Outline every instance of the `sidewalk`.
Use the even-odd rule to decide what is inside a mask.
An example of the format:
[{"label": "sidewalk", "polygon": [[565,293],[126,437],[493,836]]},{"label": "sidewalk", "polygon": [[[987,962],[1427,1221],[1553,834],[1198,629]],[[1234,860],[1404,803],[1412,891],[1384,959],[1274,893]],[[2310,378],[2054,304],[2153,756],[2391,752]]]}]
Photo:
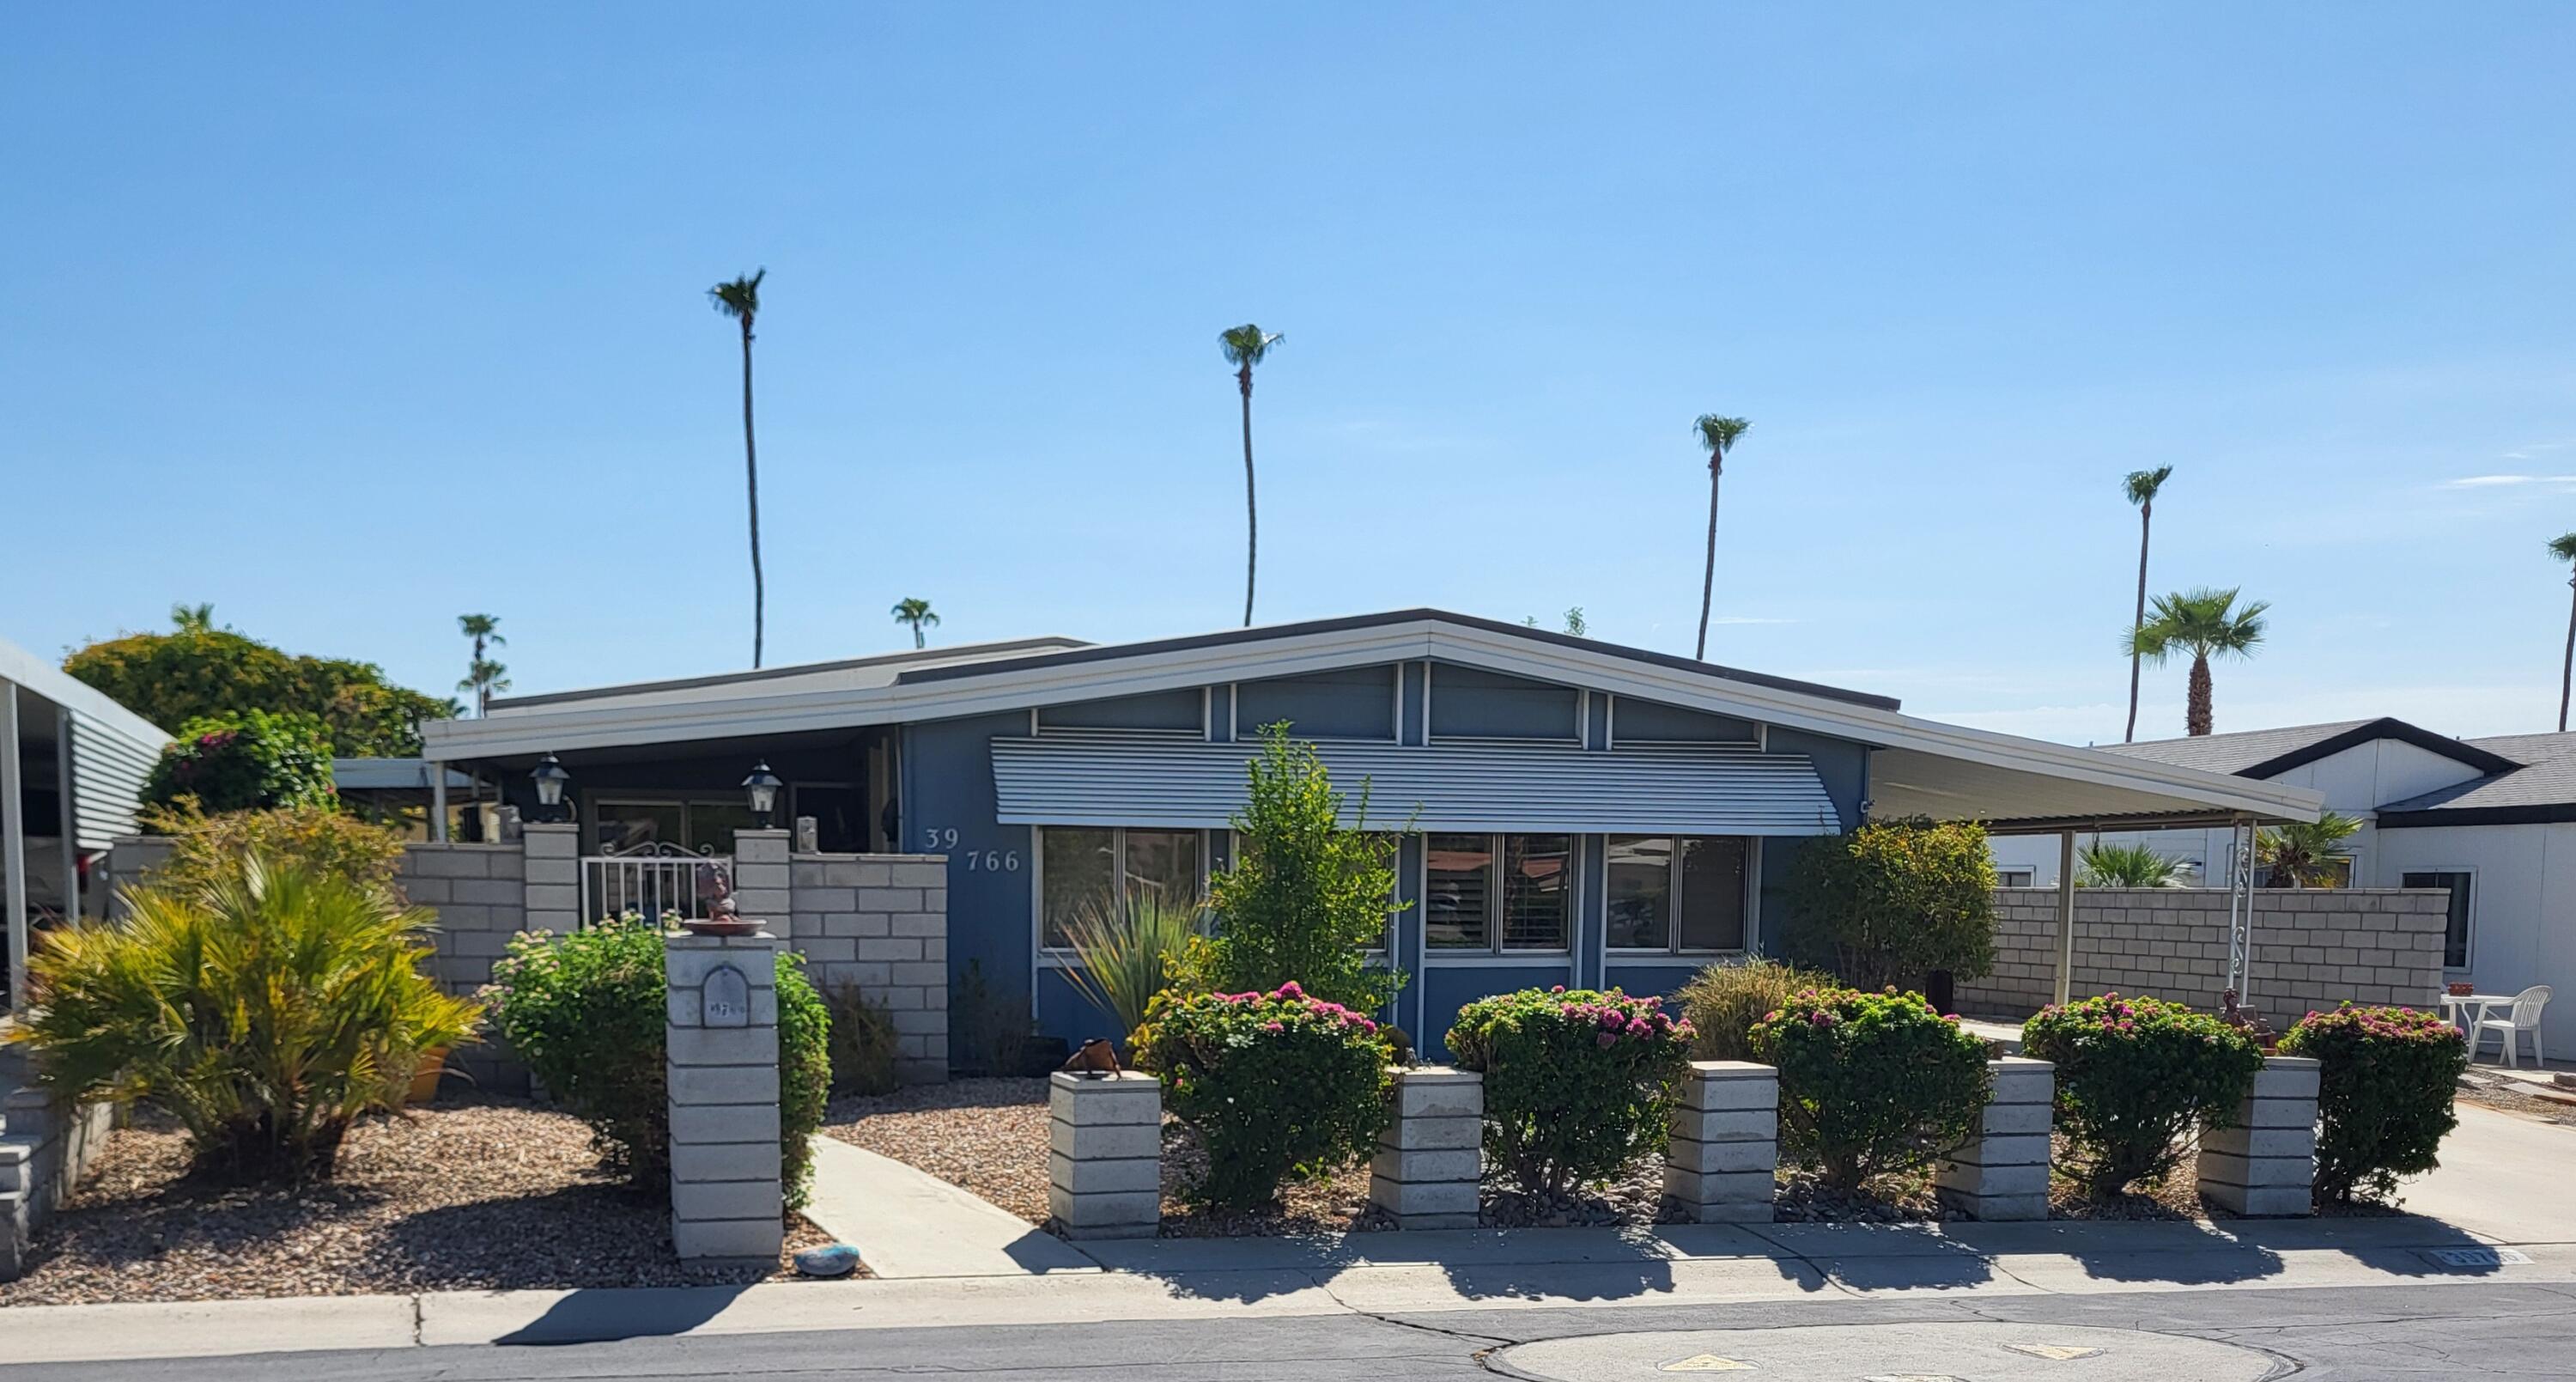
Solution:
[{"label": "sidewalk", "polygon": [[[1940,1226],[1788,1225],[1387,1233],[1320,1239],[1145,1240],[1089,1244],[1078,1251],[1095,1266],[1079,1270],[672,1289],[496,1292],[160,1305],[15,1307],[0,1313],[0,1364],[464,1344],[546,1344],[663,1336],[1302,1315],[1384,1316],[1472,1309],[2041,1294],[2082,1295],[2227,1287],[2302,1288],[2482,1282],[2576,1283],[2576,1244],[2532,1243],[2498,1264],[2473,1257],[2494,1243],[2430,1217],[2257,1221],[2229,1224],[2063,1222]],[[2433,1254],[2470,1252],[2456,1265]]]}]

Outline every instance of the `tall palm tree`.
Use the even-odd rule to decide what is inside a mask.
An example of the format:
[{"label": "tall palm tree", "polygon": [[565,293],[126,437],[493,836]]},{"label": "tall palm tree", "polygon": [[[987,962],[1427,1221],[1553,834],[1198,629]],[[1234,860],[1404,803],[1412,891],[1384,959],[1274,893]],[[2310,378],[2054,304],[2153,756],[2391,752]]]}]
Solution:
[{"label": "tall palm tree", "polygon": [[916,598],[904,598],[892,607],[891,613],[895,622],[909,626],[914,634],[916,650],[925,647],[924,627],[937,627],[941,621],[927,600]]},{"label": "tall palm tree", "polygon": [[173,604],[170,612],[175,631],[182,633],[204,633],[212,631],[213,606],[210,602],[195,605]]},{"label": "tall palm tree", "polygon": [[[2571,594],[2571,613],[2566,655],[2562,665],[2562,697],[2558,720],[2558,730],[2563,733],[2568,728],[2571,679],[2576,677],[2576,594]],[[2569,532],[2548,543],[2548,551],[2558,560],[2576,563],[2576,532]],[[2576,592],[2576,572],[2571,572],[2569,582],[2572,592]]]},{"label": "tall palm tree", "polygon": [[1256,325],[1249,323],[1220,332],[1220,343],[1225,360],[1236,367],[1241,400],[1243,449],[1247,491],[1247,579],[1244,624],[1248,628],[1252,619],[1257,558],[1257,509],[1255,494],[1251,420],[1251,403],[1254,367],[1264,360],[1268,351],[1285,340],[1281,333],[1266,333]]},{"label": "tall palm tree", "polygon": [[[2139,508],[2141,516],[2141,544],[2133,632],[2144,625],[2147,594],[2148,552],[2153,502],[2162,485],[2172,472],[2172,466],[2166,465],[2150,470],[2133,471],[2125,479],[2124,488],[2129,501]],[[2132,674],[2124,742],[2133,742],[2139,701],[2141,657],[2132,649]]]},{"label": "tall palm tree", "polygon": [[1711,499],[1708,519],[1706,560],[1703,583],[1703,598],[1695,657],[1704,659],[1712,597],[1720,485],[1724,458],[1751,423],[1745,419],[1706,413],[1695,421],[1696,435],[1708,454]]},{"label": "tall palm tree", "polygon": [[707,293],[716,309],[740,323],[743,370],[743,414],[749,506],[750,553],[755,595],[754,669],[762,665],[765,597],[760,558],[756,451],[754,443],[752,346],[755,320],[760,307],[759,290],[765,275],[765,268],[710,288]]},{"label": "tall palm tree", "polygon": [[489,698],[493,692],[510,689],[505,665],[486,656],[490,647],[506,646],[507,638],[497,632],[498,617],[485,614],[458,615],[459,631],[473,640],[468,676],[457,684],[457,690],[474,694],[477,716],[487,715]]},{"label": "tall palm tree", "polygon": [[2200,589],[2155,597],[2150,617],[2125,634],[2124,649],[2160,667],[2175,651],[2189,651],[2192,655],[2185,726],[2189,736],[2204,736],[2213,733],[2211,657],[2225,655],[2248,657],[2264,637],[2267,602],[2252,602],[2240,609],[2235,607],[2239,590]]}]

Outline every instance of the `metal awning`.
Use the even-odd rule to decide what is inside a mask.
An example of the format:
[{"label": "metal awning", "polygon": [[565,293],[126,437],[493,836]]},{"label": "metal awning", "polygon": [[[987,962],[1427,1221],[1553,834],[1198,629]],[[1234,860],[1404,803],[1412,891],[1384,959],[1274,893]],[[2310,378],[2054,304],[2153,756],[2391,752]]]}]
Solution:
[{"label": "metal awning", "polygon": [[[1571,745],[1452,741],[1411,747],[1387,742],[1320,740],[1312,744],[1344,799],[1345,824],[1356,825],[1365,788],[1367,825],[1441,831],[1696,834],[1775,836],[1829,835],[1841,829],[1837,813],[1809,760],[1804,755],[1764,753],[1749,746],[1699,746],[1595,752]],[[1245,803],[1248,763],[1259,745],[1133,735],[1050,735],[992,740],[991,756],[1001,824],[1225,828]]]}]

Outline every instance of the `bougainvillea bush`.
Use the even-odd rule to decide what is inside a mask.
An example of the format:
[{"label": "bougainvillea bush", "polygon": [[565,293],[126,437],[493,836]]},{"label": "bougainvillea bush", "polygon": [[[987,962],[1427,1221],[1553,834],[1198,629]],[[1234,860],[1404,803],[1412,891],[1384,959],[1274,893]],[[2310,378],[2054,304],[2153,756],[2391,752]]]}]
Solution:
[{"label": "bougainvillea bush", "polygon": [[2348,1202],[2361,1193],[2384,1200],[2395,1192],[2397,1176],[2433,1170],[2441,1140],[2458,1124],[2453,1105],[2456,1082],[2469,1065],[2468,1049],[2459,1029],[2432,1013],[2399,1007],[2357,1007],[2347,1004],[2332,1013],[2309,1012],[2280,1043],[2281,1052],[2320,1060],[2320,1128],[2316,1152],[2315,1193],[2327,1202]]},{"label": "bougainvillea bush", "polygon": [[1990,1093],[1986,1046],[1951,1015],[1939,1014],[1921,994],[1819,987],[1802,991],[1753,1028],[1755,1058],[1778,1067],[1781,1138],[1787,1153],[1819,1166],[1824,1183],[1835,1189],[1855,1189],[1880,1176],[1921,1170],[1942,1152],[1963,1142],[1976,1127]]},{"label": "bougainvillea bush", "polygon": [[2045,1009],[2024,1025],[2025,1054],[2055,1063],[2055,1124],[2072,1148],[2066,1168],[2093,1195],[2116,1195],[2137,1180],[2161,1180],[2184,1155],[2184,1137],[2195,1127],[2226,1127],[2262,1065],[2262,1053],[2252,1037],[2216,1017],[2158,999],[2107,994]]},{"label": "bougainvillea bush", "polygon": [[1687,1067],[1693,1028],[1666,1015],[1656,998],[1559,987],[1549,990],[1526,989],[1465,1004],[1445,1039],[1459,1067],[1484,1073],[1485,1146],[1488,1165],[1511,1175],[1525,1192],[1553,1194],[1610,1177],[1636,1158],[1663,1146],[1677,1082]]},{"label": "bougainvillea bush", "polygon": [[1387,1116],[1391,1047],[1376,1022],[1349,1008],[1309,996],[1293,980],[1270,992],[1167,994],[1157,1000],[1143,1034],[1169,1110],[1196,1131],[1205,1143],[1209,1166],[1205,1177],[1181,1193],[1192,1202],[1218,1208],[1255,1208],[1272,1202],[1288,1178],[1323,1179],[1371,1152]]},{"label": "bougainvillea bush", "polygon": [[336,804],[331,745],[321,720],[309,714],[252,710],[194,719],[183,724],[148,775],[142,796],[147,804],[166,807],[192,797],[205,814],[284,807],[330,807]]}]

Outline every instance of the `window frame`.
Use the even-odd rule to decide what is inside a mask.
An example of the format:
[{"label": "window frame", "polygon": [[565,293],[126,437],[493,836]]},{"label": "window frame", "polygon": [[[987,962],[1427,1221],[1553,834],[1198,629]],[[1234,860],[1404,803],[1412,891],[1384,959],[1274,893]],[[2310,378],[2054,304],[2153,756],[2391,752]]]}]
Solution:
[{"label": "window frame", "polygon": [[1046,909],[1044,832],[1051,830],[1106,830],[1111,836],[1112,875],[1116,894],[1123,903],[1129,875],[1125,865],[1129,830],[1155,834],[1185,834],[1197,837],[1197,886],[1203,896],[1211,873],[1210,830],[1199,828],[1150,826],[1142,827],[1073,825],[1050,826],[1033,824],[1030,829],[1030,891],[1034,952],[1040,968],[1079,968],[1081,963],[1071,946],[1050,944]]},{"label": "window frame", "polygon": [[[2464,909],[2462,945],[2463,958],[2457,965],[2448,960],[2448,925],[2446,916],[2444,969],[2447,974],[2465,974],[2474,968],[2476,953],[2478,886],[2478,869],[2464,866],[2429,866],[2399,869],[2398,885],[2402,888],[2410,887],[2405,880],[2409,875],[2457,875],[2467,880],[2468,899]],[[2444,887],[2448,885],[2430,884],[2425,887]]]},{"label": "window frame", "polygon": [[[1423,964],[1502,959],[1571,957],[1581,924],[1580,902],[1586,882],[1584,833],[1551,831],[1484,832],[1424,830],[1415,833],[1423,842],[1415,873],[1416,893],[1415,905],[1421,912]],[[1546,947],[1513,946],[1504,944],[1504,892],[1502,871],[1507,855],[1504,840],[1557,834],[1569,841],[1566,856],[1572,875],[1564,891],[1565,921],[1561,943]],[[1489,885],[1487,893],[1485,942],[1479,945],[1434,945],[1428,932],[1430,838],[1435,835],[1460,835],[1480,837],[1487,843]]]},{"label": "window frame", "polygon": [[[2037,888],[2037,870],[2035,866],[1996,866],[1997,888]],[[2017,876],[2028,881],[2016,882],[2008,881],[2007,875]]]},{"label": "window frame", "polygon": [[[1674,843],[1668,863],[1668,897],[1672,915],[1666,944],[1659,947],[1625,947],[1608,945],[1608,895],[1610,834],[1603,834],[1604,864],[1599,881],[1604,957],[1622,959],[1687,958],[1694,961],[1757,954],[1759,887],[1763,837],[1677,834],[1654,835],[1635,832],[1618,832],[1619,837],[1669,840]],[[1680,904],[1684,854],[1679,843],[1690,839],[1742,841],[1745,847],[1742,911],[1744,944],[1734,949],[1686,948],[1681,945]]]}]

